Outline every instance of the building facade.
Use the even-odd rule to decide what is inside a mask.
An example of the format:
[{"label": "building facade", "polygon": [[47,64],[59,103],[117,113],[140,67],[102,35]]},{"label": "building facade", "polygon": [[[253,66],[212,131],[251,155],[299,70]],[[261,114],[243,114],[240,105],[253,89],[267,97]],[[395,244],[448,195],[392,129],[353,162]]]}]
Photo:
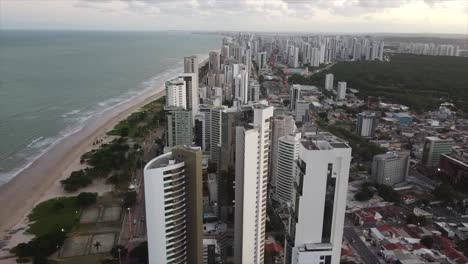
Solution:
[{"label": "building facade", "polygon": [[423,165],[427,167],[437,167],[439,164],[441,154],[450,154],[452,150],[452,147],[454,144],[453,140],[449,139],[443,139],[439,137],[426,137],[424,143],[422,161]]},{"label": "building facade", "polygon": [[371,173],[373,178],[377,183],[382,184],[390,185],[391,186],[405,181],[408,174],[409,169],[410,157],[408,153],[399,153],[389,152],[391,153],[382,154],[374,156],[372,166]]},{"label": "building facade", "polygon": [[264,263],[264,256],[265,234],[267,193],[270,128],[270,119],[273,115],[273,106],[255,105],[253,111],[253,122],[245,125],[236,127],[235,193],[234,243],[234,263],[244,263],[259,264]]},{"label": "building facade", "polygon": [[360,136],[365,137],[373,138],[375,134],[375,130],[377,126],[378,122],[377,123],[378,119],[376,113],[367,111],[367,112],[358,113],[356,123],[356,128],[357,132]]},{"label": "building facade", "polygon": [[181,108],[175,107],[166,107],[166,117],[167,121],[166,128],[166,147],[173,147],[179,145],[191,146],[193,141],[192,116],[192,111]]},{"label": "building facade", "polygon": [[298,158],[299,144],[301,136],[300,132],[295,134],[290,134],[279,138],[278,140],[277,159],[273,162],[277,164],[277,168],[275,177],[275,187],[273,195],[274,198],[282,203],[286,204],[291,202],[293,188],[295,169],[295,162]]},{"label": "building facade", "polygon": [[289,227],[285,250],[285,263],[301,264],[310,263],[339,264],[340,260],[341,248],[345,215],[347,190],[351,157],[351,149],[348,144],[327,132],[309,134],[301,140],[299,147],[299,153],[297,161],[294,188],[292,194]]},{"label": "building facade", "polygon": [[149,263],[153,264],[172,263],[203,263],[202,240],[203,211],[202,198],[202,154],[200,150],[184,147],[175,147],[172,151],[162,155],[150,161],[144,168],[144,178],[146,219],[148,242]]}]

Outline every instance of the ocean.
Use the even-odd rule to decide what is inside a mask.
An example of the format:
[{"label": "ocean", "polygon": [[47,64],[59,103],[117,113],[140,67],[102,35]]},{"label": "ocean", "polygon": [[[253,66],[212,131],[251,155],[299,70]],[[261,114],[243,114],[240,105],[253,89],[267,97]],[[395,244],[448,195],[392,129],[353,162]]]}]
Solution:
[{"label": "ocean", "polygon": [[55,144],[81,128],[90,119],[119,104],[151,89],[159,88],[165,80],[177,74],[182,69],[184,56],[193,55],[205,55],[211,50],[218,49],[222,36],[194,34],[187,32],[103,32],[69,31],[0,31],[0,185],[9,181],[20,171]]}]

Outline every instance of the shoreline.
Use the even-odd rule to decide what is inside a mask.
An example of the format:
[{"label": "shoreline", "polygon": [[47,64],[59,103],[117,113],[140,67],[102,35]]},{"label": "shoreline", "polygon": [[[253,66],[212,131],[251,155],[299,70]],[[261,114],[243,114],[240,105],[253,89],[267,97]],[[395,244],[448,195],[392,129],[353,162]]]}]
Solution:
[{"label": "shoreline", "polygon": [[8,182],[0,186],[0,202],[2,205],[0,208],[0,231],[2,235],[6,235],[13,227],[24,220],[33,208],[43,197],[61,178],[70,176],[65,173],[69,172],[75,161],[80,159],[81,155],[94,147],[93,142],[98,138],[105,137],[107,132],[113,129],[116,124],[138,110],[145,105],[164,96],[164,91],[163,87],[159,87],[147,93],[142,94],[131,100],[106,111],[87,122],[80,130],[68,136],[53,146],[45,153],[39,157],[26,168]]},{"label": "shoreline", "polygon": [[[5,257],[9,260],[9,255],[7,250],[19,243],[28,241],[33,237],[24,232],[29,224],[28,216],[34,207],[41,202],[56,197],[77,195],[81,192],[96,192],[100,194],[111,191],[112,187],[101,180],[95,181],[92,185],[70,193],[64,191],[60,181],[68,177],[72,171],[79,170],[83,165],[79,163],[81,155],[99,147],[102,144],[92,145],[98,139],[103,139],[103,144],[109,141],[114,137],[106,134],[121,121],[125,119],[133,113],[138,111],[145,105],[165,96],[164,82],[155,85],[150,89],[128,100],[124,100],[119,104],[105,110],[89,120],[77,131],[67,136],[52,146],[44,153],[38,157],[8,182],[0,186],[0,230],[0,241],[7,242],[0,250],[0,263],[4,263]],[[197,54],[200,67],[208,62],[208,54]]]}]

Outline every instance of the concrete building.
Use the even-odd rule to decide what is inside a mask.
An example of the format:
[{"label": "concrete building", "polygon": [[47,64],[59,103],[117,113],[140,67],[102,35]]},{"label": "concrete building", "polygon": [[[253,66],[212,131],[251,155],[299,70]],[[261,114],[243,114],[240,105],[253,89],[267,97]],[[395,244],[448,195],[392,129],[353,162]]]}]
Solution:
[{"label": "concrete building", "polygon": [[439,164],[441,154],[450,154],[452,151],[452,147],[454,143],[452,139],[443,139],[439,137],[426,137],[424,143],[422,162],[426,167],[437,167]]},{"label": "concrete building", "polygon": [[356,124],[356,128],[357,132],[360,136],[365,137],[373,138],[375,134],[375,130],[377,126],[378,122],[378,119],[376,113],[367,111],[365,112],[359,113],[357,116]]},{"label": "concrete building", "polygon": [[198,110],[199,100],[198,76],[198,72],[196,73],[183,73],[179,75],[179,79],[181,78],[183,79],[185,83],[186,103],[186,108],[192,111],[192,122],[193,124]]},{"label": "concrete building", "polygon": [[291,110],[295,110],[296,108],[296,102],[301,99],[301,85],[297,84],[293,84],[290,89],[290,108]]},{"label": "concrete building", "polygon": [[210,53],[209,51],[209,60],[208,62],[209,72],[215,74],[219,72],[220,66],[220,58],[219,53],[215,51],[211,51]]},{"label": "concrete building", "polygon": [[274,177],[275,181],[275,190],[272,196],[277,200],[288,205],[291,201],[291,199],[293,188],[295,169],[295,162],[298,158],[299,144],[301,137],[300,132],[295,134],[290,134],[279,138],[278,140],[277,159],[272,162],[277,163],[277,167],[276,174]]},{"label": "concrete building", "polygon": [[333,90],[334,84],[334,78],[333,74],[326,74],[325,79],[325,89],[329,91]]},{"label": "concrete building", "polygon": [[175,78],[168,81],[167,80],[165,84],[166,98],[166,106],[171,107],[179,107],[187,110],[186,86],[185,82],[183,78]]},{"label": "concrete building", "polygon": [[173,147],[179,145],[191,146],[193,138],[192,121],[192,111],[181,108],[175,107],[165,107],[166,113],[167,122],[166,133],[166,147]]},{"label": "concrete building", "polygon": [[179,146],[172,149],[173,150],[150,161],[144,168],[144,178],[146,219],[148,243],[149,264],[171,263],[203,263],[202,240],[202,220],[203,215],[202,194],[202,154],[200,150]]},{"label": "concrete building", "polygon": [[289,67],[294,68],[298,68],[299,66],[299,49],[298,47],[290,46],[289,52],[288,65]]},{"label": "concrete building", "polygon": [[265,232],[266,216],[267,188],[268,163],[270,134],[270,119],[273,115],[273,106],[253,105],[253,122],[245,125],[236,127],[235,194],[234,242],[234,263],[264,264],[264,259]]},{"label": "concrete building", "polygon": [[298,122],[305,122],[309,121],[309,117],[308,112],[310,108],[310,101],[300,100],[296,102],[295,119]]},{"label": "concrete building", "polygon": [[267,66],[267,52],[265,51],[261,52],[258,52],[257,55],[257,64],[259,69],[265,69]]},{"label": "concrete building", "polygon": [[290,221],[285,250],[285,263],[301,264],[310,263],[325,263],[336,264],[340,263],[340,257],[346,205],[346,200],[351,154],[351,149],[347,143],[326,132],[308,134],[300,143],[298,158],[296,164],[295,187],[292,192]]},{"label": "concrete building", "polygon": [[219,160],[219,156],[222,132],[221,128],[222,124],[222,112],[227,108],[225,107],[218,107],[211,109],[210,116],[210,126],[211,124],[210,133],[210,162],[217,164]]},{"label": "concrete building", "polygon": [[389,152],[391,153],[382,154],[374,156],[372,166],[371,173],[373,178],[376,182],[380,184],[384,184],[392,186],[405,181],[408,174],[409,167],[410,157],[408,153],[399,153]]},{"label": "concrete building", "polygon": [[270,184],[274,189],[276,185],[276,178],[278,166],[278,144],[279,146],[278,138],[294,133],[296,129],[294,117],[290,115],[280,115],[278,116],[274,116],[271,120],[271,132],[272,130],[271,137],[270,160],[269,165],[270,163]]},{"label": "concrete building", "polygon": [[346,89],[347,83],[345,82],[338,82],[337,91],[337,100],[344,100],[346,97],[346,91],[347,87]]}]

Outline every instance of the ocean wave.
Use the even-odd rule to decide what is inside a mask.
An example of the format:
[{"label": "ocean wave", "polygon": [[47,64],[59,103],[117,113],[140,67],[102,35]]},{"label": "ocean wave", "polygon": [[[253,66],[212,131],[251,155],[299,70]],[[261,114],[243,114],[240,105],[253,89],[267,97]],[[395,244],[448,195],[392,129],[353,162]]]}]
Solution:
[{"label": "ocean wave", "polygon": [[5,169],[0,170],[0,185],[3,185],[27,168],[43,155],[49,151],[53,147],[68,137],[82,130],[91,119],[97,118],[107,112],[116,109],[121,105],[129,102],[145,94],[151,96],[158,93],[163,90],[164,81],[177,76],[184,69],[180,66],[184,64],[181,61],[171,68],[147,79],[141,82],[131,89],[119,96],[107,99],[107,100],[97,103],[95,108],[84,112],[78,109],[60,115],[68,125],[59,132],[57,136],[53,137],[40,137],[35,139],[28,144],[26,148],[15,153],[13,158],[17,158],[24,160],[23,165],[7,171],[3,170]]}]

